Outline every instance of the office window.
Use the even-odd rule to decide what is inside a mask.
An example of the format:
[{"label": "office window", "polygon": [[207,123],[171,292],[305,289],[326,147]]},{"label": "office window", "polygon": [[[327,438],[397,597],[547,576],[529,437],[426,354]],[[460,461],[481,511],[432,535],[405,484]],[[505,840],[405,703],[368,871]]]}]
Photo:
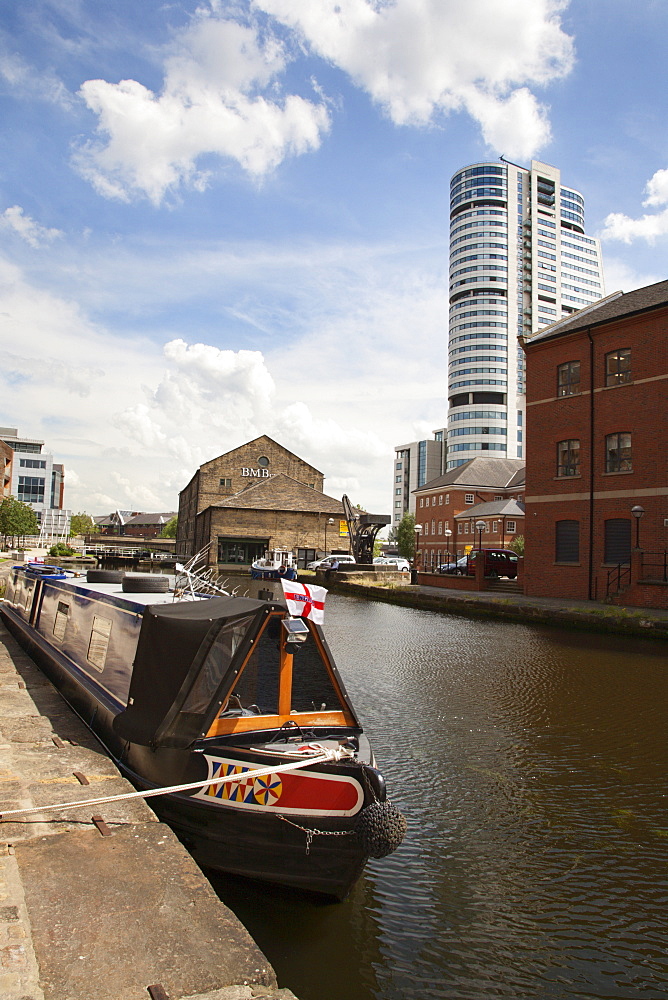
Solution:
[{"label": "office window", "polygon": [[632,450],[631,433],[619,432],[606,436],[606,472],[632,471]]},{"label": "office window", "polygon": [[564,396],[580,392],[580,361],[571,361],[558,366],[557,371],[558,378],[557,393],[558,396]]},{"label": "office window", "polygon": [[44,501],[45,487],[45,482],[44,478],[24,476],[19,476],[17,495],[17,499],[25,503],[41,503]]},{"label": "office window", "polygon": [[578,439],[569,439],[557,443],[557,476],[576,476],[580,474],[580,443]]},{"label": "office window", "polygon": [[440,521],[438,523],[438,534],[441,535],[443,531],[443,523],[444,522]]},{"label": "office window", "polygon": [[431,533],[433,536],[436,532],[436,523],[434,519],[432,519],[431,524]]},{"label": "office window", "polygon": [[498,530],[498,523],[497,521],[493,521],[492,524],[492,529],[495,534]]},{"label": "office window", "polygon": [[420,507],[423,507],[424,505],[424,498],[420,498]]},{"label": "office window", "polygon": [[610,386],[625,383],[631,381],[631,353],[630,349],[619,349],[607,354],[605,358],[606,364],[605,375],[606,373],[606,386]]},{"label": "office window", "polygon": [[445,497],[445,504],[449,506],[450,500],[449,494],[446,494]]},{"label": "office window", "polygon": [[560,563],[571,563],[579,561],[579,522],[576,520],[562,520],[555,523],[555,562]]},{"label": "office window", "polygon": [[473,493],[469,493],[465,494],[465,503],[468,504],[474,504],[475,500],[475,497]]},{"label": "office window", "polygon": [[512,520],[508,520],[506,523],[506,533],[516,533],[516,521]]},{"label": "office window", "polygon": [[232,484],[232,482],[231,478],[220,478],[220,479],[219,483],[221,487],[226,488],[231,488]]},{"label": "office window", "polygon": [[439,497],[439,505],[442,505],[443,503],[443,494],[440,494]]}]

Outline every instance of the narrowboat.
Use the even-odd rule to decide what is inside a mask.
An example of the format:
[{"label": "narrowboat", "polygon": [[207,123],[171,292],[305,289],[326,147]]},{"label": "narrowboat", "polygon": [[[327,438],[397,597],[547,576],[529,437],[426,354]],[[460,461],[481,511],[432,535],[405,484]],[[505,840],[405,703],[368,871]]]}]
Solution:
[{"label": "narrowboat", "polygon": [[399,845],[406,829],[403,815],[387,800],[385,782],[330,652],[321,627],[322,603],[304,595],[303,584],[283,584],[301,593],[265,600],[228,594],[206,579],[198,590],[197,578],[186,573],[186,580],[155,575],[92,570],[79,578],[50,565],[13,567],[0,609],[4,622],[102,744],[122,774],[144,793],[195,782],[204,786],[186,791],[170,791],[150,800],[155,812],[170,826],[202,867],[344,899],[370,857],[384,857]]}]

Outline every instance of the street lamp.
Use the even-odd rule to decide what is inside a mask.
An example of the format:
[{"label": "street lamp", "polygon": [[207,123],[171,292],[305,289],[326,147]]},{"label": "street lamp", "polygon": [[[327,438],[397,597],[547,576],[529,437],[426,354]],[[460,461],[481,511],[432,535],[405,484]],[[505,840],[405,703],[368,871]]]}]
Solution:
[{"label": "street lamp", "polygon": [[636,548],[639,549],[640,548],[639,541],[639,528],[640,520],[643,516],[645,512],[644,508],[640,505],[635,505],[631,510],[632,515],[636,518]]},{"label": "street lamp", "polygon": [[482,533],[486,526],[486,521],[480,520],[475,523],[475,527],[478,532],[479,536],[479,540],[478,551],[482,553]]},{"label": "street lamp", "polygon": [[414,528],[415,534],[415,544],[414,563],[416,568],[417,568],[419,556],[419,540],[422,530],[422,524],[416,524]]},{"label": "street lamp", "polygon": [[327,554],[327,530],[328,526],[332,526],[335,522],[333,518],[330,517],[325,523],[325,557]]},{"label": "street lamp", "polygon": [[449,529],[445,529],[444,534],[446,536],[447,554],[447,564],[449,567],[450,559],[450,539],[452,535],[452,531]]}]

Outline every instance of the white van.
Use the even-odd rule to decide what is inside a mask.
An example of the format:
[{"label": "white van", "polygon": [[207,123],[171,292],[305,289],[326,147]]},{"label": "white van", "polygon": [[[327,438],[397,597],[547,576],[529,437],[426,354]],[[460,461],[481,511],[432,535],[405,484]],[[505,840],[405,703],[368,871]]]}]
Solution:
[{"label": "white van", "polygon": [[355,564],[356,560],[352,555],[340,554],[342,555],[332,554],[320,559],[309,562],[306,567],[308,570],[325,569],[330,568],[334,560],[338,560],[338,563],[342,566],[345,564]]},{"label": "white van", "polygon": [[384,565],[402,572],[410,572],[410,565],[407,559],[397,556],[382,556],[373,558],[373,563],[376,564]]}]

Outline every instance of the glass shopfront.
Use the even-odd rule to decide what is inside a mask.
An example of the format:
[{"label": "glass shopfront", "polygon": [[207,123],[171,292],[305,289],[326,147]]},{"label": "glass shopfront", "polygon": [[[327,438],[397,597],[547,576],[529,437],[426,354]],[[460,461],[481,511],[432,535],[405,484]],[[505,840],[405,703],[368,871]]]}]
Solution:
[{"label": "glass shopfront", "polygon": [[242,565],[249,565],[255,560],[263,557],[269,546],[269,538],[245,538],[218,536],[218,563]]}]

